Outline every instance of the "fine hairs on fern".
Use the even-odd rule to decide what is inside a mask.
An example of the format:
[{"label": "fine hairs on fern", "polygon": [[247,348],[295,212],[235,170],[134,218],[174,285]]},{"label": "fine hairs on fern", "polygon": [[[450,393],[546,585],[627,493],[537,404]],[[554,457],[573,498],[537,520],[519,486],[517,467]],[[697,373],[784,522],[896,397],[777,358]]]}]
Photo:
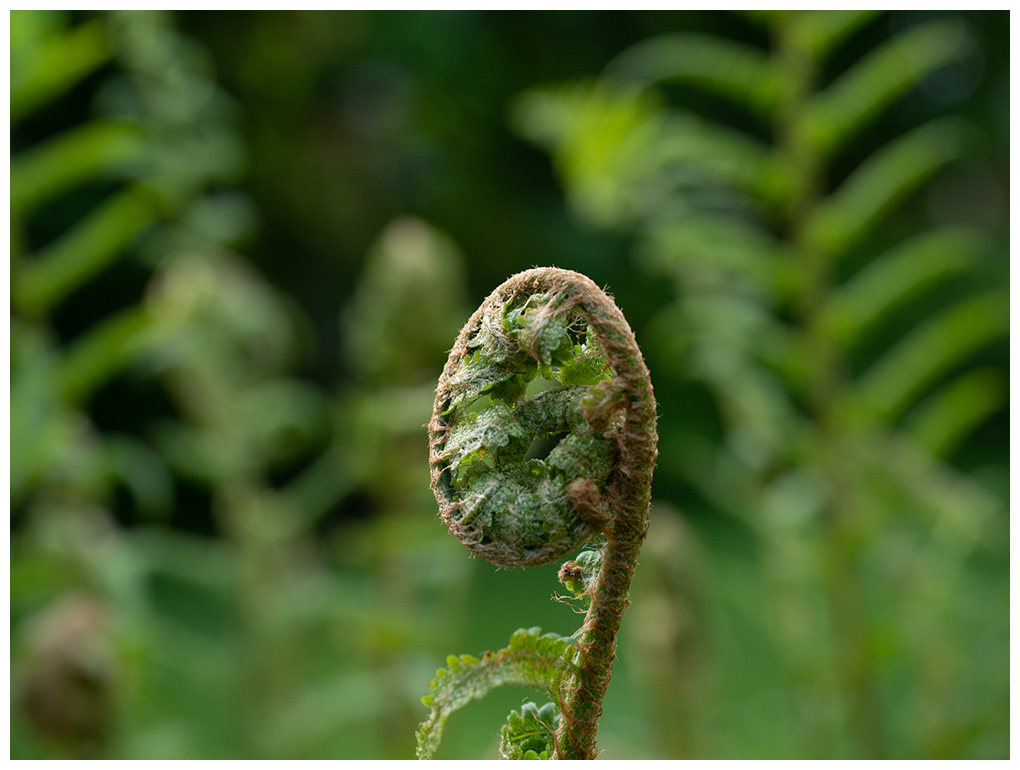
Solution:
[{"label": "fine hairs on fern", "polygon": [[[461,330],[439,381],[429,433],[431,483],[444,524],[473,553],[500,567],[546,564],[564,557],[595,537],[602,544],[561,568],[561,579],[589,604],[582,628],[570,638],[521,629],[506,649],[477,658],[451,656],[423,700],[433,710],[418,734],[418,758],[429,758],[437,746],[445,719],[452,711],[500,684],[521,683],[547,691],[555,706],[528,706],[504,726],[501,756],[594,759],[597,726],[616,648],[616,639],[640,548],[647,531],[651,481],[657,450],[655,403],[647,367],[625,318],[610,297],[583,274],[556,268],[537,268],[514,275],[491,294]],[[520,732],[540,719],[549,741],[545,751],[534,749],[534,731]],[[555,443],[543,458],[533,447]]]}]

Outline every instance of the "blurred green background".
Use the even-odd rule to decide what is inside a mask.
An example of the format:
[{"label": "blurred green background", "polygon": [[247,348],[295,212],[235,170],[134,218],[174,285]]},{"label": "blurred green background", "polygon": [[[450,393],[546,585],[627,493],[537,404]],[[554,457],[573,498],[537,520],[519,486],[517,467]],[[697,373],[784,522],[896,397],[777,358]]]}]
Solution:
[{"label": "blurred green background", "polygon": [[[645,351],[659,403],[660,449],[649,538],[642,553],[598,738],[607,758],[1008,758],[1008,295],[1009,13],[433,12],[11,12],[11,758],[411,758],[427,682],[449,654],[499,649],[519,625],[571,633],[580,618],[553,600],[556,567],[501,572],[470,556],[441,526],[428,485],[425,432],[435,382],[457,330],[485,295],[512,273],[540,264],[581,270],[614,294]],[[493,758],[502,718],[534,694],[506,688],[451,717],[439,758]]]}]

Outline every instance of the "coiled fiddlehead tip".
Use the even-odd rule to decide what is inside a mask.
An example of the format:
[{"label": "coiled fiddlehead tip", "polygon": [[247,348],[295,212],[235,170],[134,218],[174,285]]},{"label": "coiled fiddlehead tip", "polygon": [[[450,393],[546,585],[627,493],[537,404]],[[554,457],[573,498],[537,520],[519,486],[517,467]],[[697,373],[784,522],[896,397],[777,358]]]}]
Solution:
[{"label": "coiled fiddlehead tip", "polygon": [[571,270],[538,268],[516,274],[492,292],[461,330],[439,380],[429,434],[431,484],[444,524],[470,551],[499,566],[526,566],[551,562],[573,551],[598,531],[610,535],[622,522],[640,542],[646,528],[652,466],[655,459],[655,407],[648,373],[629,326],[612,299],[588,278]]}]

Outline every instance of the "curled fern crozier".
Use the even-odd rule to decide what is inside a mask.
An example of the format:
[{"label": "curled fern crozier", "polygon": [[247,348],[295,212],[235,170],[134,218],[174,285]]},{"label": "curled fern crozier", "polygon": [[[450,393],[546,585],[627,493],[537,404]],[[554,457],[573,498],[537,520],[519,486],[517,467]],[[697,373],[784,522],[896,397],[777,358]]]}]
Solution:
[{"label": "curled fern crozier", "polygon": [[[432,485],[444,523],[472,552],[499,566],[526,566],[553,562],[574,550],[624,512],[641,529],[646,516],[656,444],[654,402],[647,370],[628,325],[613,301],[588,278],[569,270],[538,268],[515,275],[493,292],[460,332],[440,380],[429,430]],[[540,443],[554,444],[544,457],[529,456]]]},{"label": "curled fern crozier", "polygon": [[657,453],[655,402],[648,371],[631,329],[614,301],[586,276],[559,268],[536,268],[515,275],[497,288],[471,317],[457,338],[439,382],[429,432],[431,483],[445,526],[472,552],[499,566],[525,566],[549,563],[570,554],[595,534],[605,537],[601,566],[586,592],[590,597],[576,661],[562,688],[562,714],[555,741],[560,758],[594,758],[597,724],[615,653],[617,635],[637,557],[647,531],[652,473]]}]

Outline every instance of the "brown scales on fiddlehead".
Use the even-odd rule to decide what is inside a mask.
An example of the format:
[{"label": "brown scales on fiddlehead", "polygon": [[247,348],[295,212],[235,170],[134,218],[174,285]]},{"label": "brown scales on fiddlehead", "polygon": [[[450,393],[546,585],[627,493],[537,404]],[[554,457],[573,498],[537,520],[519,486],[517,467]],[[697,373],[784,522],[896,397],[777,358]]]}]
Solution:
[{"label": "brown scales on fiddlehead", "polygon": [[[565,656],[566,666],[554,695],[562,715],[553,742],[560,758],[594,758],[597,726],[615,652],[617,634],[640,547],[647,531],[651,478],[656,456],[655,404],[649,374],[628,323],[611,298],[583,274],[555,268],[536,268],[513,276],[490,295],[468,321],[456,341],[439,382],[429,433],[431,484],[445,525],[470,551],[499,566],[524,566],[547,563],[566,556],[595,535],[604,537],[600,567],[584,591],[590,602],[576,650]],[[554,445],[543,458],[532,447],[543,441]]]}]

